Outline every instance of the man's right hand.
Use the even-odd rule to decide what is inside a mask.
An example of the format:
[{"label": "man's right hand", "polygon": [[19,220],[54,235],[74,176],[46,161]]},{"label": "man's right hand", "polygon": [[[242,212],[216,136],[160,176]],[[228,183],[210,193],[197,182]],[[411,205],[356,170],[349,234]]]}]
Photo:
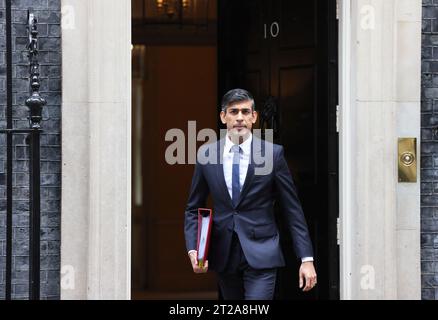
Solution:
[{"label": "man's right hand", "polygon": [[192,265],[193,271],[196,273],[206,273],[208,270],[208,260],[207,260],[202,268],[198,265],[197,256],[197,251],[192,251],[188,254]]}]

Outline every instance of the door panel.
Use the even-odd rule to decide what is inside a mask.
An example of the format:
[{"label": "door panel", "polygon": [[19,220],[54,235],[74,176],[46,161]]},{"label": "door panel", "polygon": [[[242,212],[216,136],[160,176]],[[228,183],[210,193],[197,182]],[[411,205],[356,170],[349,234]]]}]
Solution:
[{"label": "door panel", "polygon": [[268,19],[268,8],[267,1],[261,0],[255,0],[251,1],[219,1],[219,7],[220,17],[218,20],[218,62],[219,66],[218,70],[219,88],[220,91],[219,100],[228,88],[235,88],[245,84],[253,94],[256,101],[261,101],[262,98],[267,96],[269,89],[269,56],[269,47],[266,46],[263,37],[264,28],[262,23]]},{"label": "door panel", "polygon": [[[318,286],[310,293],[304,294],[295,286],[300,262],[295,257],[291,240],[286,230],[280,230],[282,245],[288,267],[280,269],[276,297],[285,299],[338,298],[338,249],[336,243],[336,230],[333,226],[337,216],[337,150],[337,133],[332,131],[336,120],[333,116],[337,101],[337,55],[329,49],[337,43],[337,30],[329,27],[335,24],[336,0],[302,1],[298,2],[282,0],[220,0],[219,17],[218,59],[219,67],[219,98],[228,90],[237,87],[245,88],[254,94],[257,110],[264,115],[264,107],[269,105],[269,117],[261,123],[268,128],[275,127],[274,142],[282,144],[285,149],[285,155],[300,197],[315,249],[315,262],[318,274]],[[285,224],[282,220],[281,206],[276,207],[277,222],[281,229]]]},{"label": "door panel", "polygon": [[273,1],[274,10],[273,21],[279,21],[281,25],[280,35],[278,45],[282,49],[290,49],[304,47],[316,47],[316,23],[315,19],[316,9],[316,0],[299,1],[281,0]]},{"label": "door panel", "polygon": [[281,130],[280,140],[285,149],[285,153],[289,166],[299,180],[295,182],[301,185],[311,185],[315,184],[316,177],[315,166],[316,159],[315,134],[317,123],[315,123],[315,105],[314,101],[315,85],[315,66],[311,65],[307,66],[296,66],[288,68],[284,68],[279,71],[278,84],[279,82],[279,106],[281,114],[280,122]]}]

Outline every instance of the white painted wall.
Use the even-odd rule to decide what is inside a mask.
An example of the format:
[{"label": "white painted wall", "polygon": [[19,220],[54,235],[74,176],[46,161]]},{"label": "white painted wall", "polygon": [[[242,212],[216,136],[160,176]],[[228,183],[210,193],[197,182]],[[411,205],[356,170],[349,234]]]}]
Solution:
[{"label": "white painted wall", "polygon": [[61,261],[61,299],[129,299],[130,295],[131,183],[131,6],[130,0],[62,0],[63,99],[62,108],[62,164]]},{"label": "white painted wall", "polygon": [[416,137],[419,145],[420,134],[421,24],[421,0],[342,0],[340,10],[341,93],[340,169],[341,265],[341,298],[346,299],[419,299],[421,290],[420,271],[420,184],[419,169],[417,183],[398,183],[397,160],[397,137]]}]

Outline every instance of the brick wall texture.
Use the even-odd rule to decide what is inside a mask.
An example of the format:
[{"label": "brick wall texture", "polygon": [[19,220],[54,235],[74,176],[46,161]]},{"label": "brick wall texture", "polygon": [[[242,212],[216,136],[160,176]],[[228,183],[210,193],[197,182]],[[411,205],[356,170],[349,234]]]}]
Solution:
[{"label": "brick wall texture", "polygon": [[[27,41],[26,19],[28,8],[32,8],[38,19],[41,94],[48,102],[43,111],[41,147],[41,299],[60,299],[60,223],[61,169],[61,30],[60,26],[61,14],[60,0],[12,0],[12,40],[13,122],[14,128],[29,128],[28,117],[28,110],[24,103],[29,94],[29,71],[26,47]],[[12,277],[12,299],[28,299],[29,239],[29,149],[24,134],[18,134],[13,137],[13,240]],[[6,236],[6,136],[0,133],[0,299],[5,298]],[[6,55],[6,0],[0,0],[0,128],[6,128],[6,70],[7,66]]]},{"label": "brick wall texture", "polygon": [[422,39],[422,68],[421,135],[421,259],[422,299],[429,300],[438,300],[438,142],[438,30],[438,0],[423,0]]}]

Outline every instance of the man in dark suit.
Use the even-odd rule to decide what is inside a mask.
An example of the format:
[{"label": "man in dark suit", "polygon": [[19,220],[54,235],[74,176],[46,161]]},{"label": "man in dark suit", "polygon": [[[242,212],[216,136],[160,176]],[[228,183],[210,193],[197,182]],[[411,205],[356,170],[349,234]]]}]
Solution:
[{"label": "man in dark suit", "polygon": [[[257,120],[253,96],[244,89],[233,89],[226,93],[222,100],[221,122],[227,125],[227,135],[215,143],[202,146],[199,150],[190,192],[185,213],[185,230],[186,246],[194,273],[205,273],[209,268],[217,272],[219,285],[224,299],[273,299],[277,270],[286,264],[280,246],[278,229],[276,225],[273,206],[276,199],[281,202],[283,212],[293,239],[295,253],[302,261],[299,273],[299,287],[306,291],[310,290],[316,285],[316,274],[313,264],[313,250],[307,226],[291,175],[284,157],[283,147],[257,138],[251,133],[252,126]],[[209,259],[201,269],[197,262],[197,249],[198,208],[204,207],[209,193],[214,202],[212,230],[209,253]],[[217,161],[204,161],[208,158]],[[265,159],[263,163],[255,160]]]}]

